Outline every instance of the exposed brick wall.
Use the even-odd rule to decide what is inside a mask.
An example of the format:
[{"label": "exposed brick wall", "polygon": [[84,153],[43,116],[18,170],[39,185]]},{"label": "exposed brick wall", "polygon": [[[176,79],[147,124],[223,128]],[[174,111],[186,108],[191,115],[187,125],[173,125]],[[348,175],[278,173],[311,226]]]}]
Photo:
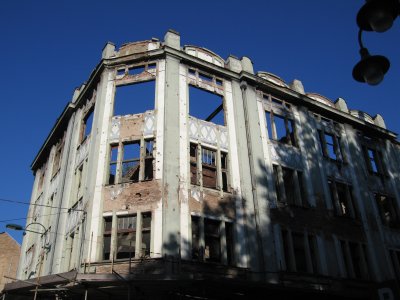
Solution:
[{"label": "exposed brick wall", "polygon": [[3,289],[5,284],[12,281],[9,279],[3,277],[7,276],[15,278],[17,270],[20,254],[20,245],[10,236],[5,232],[0,233],[0,293]]}]

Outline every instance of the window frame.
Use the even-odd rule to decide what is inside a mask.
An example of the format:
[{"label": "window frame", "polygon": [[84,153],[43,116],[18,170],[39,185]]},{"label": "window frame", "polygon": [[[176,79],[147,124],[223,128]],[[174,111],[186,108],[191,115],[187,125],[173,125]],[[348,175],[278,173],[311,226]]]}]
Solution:
[{"label": "window frame", "polygon": [[[191,141],[189,145],[189,167],[190,181],[192,185],[196,185],[202,188],[206,188],[218,190],[222,192],[230,192],[229,159],[229,153],[218,148],[218,149],[195,142]],[[215,171],[215,186],[205,184],[204,180],[205,176],[204,173],[204,169],[213,170]],[[211,164],[202,162],[204,157],[211,158]]]},{"label": "window frame", "polygon": [[[109,146],[108,174],[105,185],[112,185],[128,183],[134,183],[153,180],[155,174],[154,170],[155,154],[156,145],[155,138],[151,137],[142,137],[139,139],[129,141],[125,141],[117,143],[111,143]],[[123,174],[123,167],[124,163],[128,163],[134,161],[139,163],[134,167],[139,166],[138,171],[138,175],[137,180],[124,180],[122,176]],[[139,144],[139,157],[124,159],[125,146],[131,145],[134,144]],[[116,150],[117,160],[113,160],[113,149]],[[114,175],[113,180],[111,180],[111,175]],[[148,151],[148,145],[150,145],[150,151]],[[115,176],[113,172],[115,167]]]}]

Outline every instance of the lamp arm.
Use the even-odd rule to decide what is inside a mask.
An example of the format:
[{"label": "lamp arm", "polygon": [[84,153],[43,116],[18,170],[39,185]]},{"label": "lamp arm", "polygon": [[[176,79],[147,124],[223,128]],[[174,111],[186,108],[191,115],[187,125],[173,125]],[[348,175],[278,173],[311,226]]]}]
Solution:
[{"label": "lamp arm", "polygon": [[360,29],[358,33],[358,42],[361,49],[365,48],[362,41],[362,29]]}]

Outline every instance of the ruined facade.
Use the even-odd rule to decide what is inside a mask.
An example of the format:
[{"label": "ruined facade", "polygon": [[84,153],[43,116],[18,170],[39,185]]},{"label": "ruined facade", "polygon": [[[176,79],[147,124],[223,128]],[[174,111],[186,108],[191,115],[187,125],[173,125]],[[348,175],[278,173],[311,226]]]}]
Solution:
[{"label": "ruined facade", "polygon": [[216,299],[245,298],[257,292],[272,296],[303,296],[319,299],[375,299],[398,296],[397,284],[400,274],[400,177],[400,149],[394,133],[386,129],[383,118],[348,108],[345,100],[339,98],[334,102],[318,94],[305,92],[302,83],[296,80],[289,84],[269,72],[255,72],[250,59],[231,56],[225,60],[206,48],[181,45],[179,33],[168,31],[163,42],[156,39],[125,44],[118,49],[110,42],[104,47],[101,60],[84,85],[77,89],[31,165],[35,178],[27,224],[38,222],[47,229],[43,234],[27,233],[24,239],[17,281],[6,286],[7,295],[32,295],[33,290],[43,296],[103,298],[118,295],[146,299],[166,297]]}]

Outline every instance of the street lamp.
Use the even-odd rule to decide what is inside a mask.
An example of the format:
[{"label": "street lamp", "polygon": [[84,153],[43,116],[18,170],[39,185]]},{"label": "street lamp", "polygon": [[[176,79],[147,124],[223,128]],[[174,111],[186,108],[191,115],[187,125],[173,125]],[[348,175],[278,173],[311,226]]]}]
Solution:
[{"label": "street lamp", "polygon": [[358,41],[360,46],[360,51],[361,59],[353,69],[352,75],[355,80],[361,82],[365,82],[370,85],[378,85],[383,79],[390,66],[390,62],[386,57],[379,55],[370,55],[367,48],[364,47],[362,43],[361,36],[362,31],[369,31],[384,32],[391,28],[394,21],[400,13],[400,0],[366,0],[365,4],[359,11],[357,15],[357,23],[359,27]]},{"label": "street lamp", "polygon": [[[23,226],[22,226],[18,224],[6,224],[6,228],[13,230],[21,231],[21,230],[25,231],[23,233],[23,235],[26,235],[26,232],[31,232],[43,235],[46,234],[47,230],[41,223],[34,222],[29,224],[24,228]],[[43,233],[27,229],[30,225],[41,225],[44,230],[44,232]]]},{"label": "street lamp", "polygon": [[399,3],[395,0],[369,0],[364,5],[359,11],[357,15],[357,23],[360,29],[365,31],[369,31],[384,32],[391,28],[394,21],[399,13]]},{"label": "street lamp", "polygon": [[359,31],[358,39],[360,47],[360,51],[361,59],[356,65],[353,69],[352,75],[355,80],[361,82],[365,82],[370,85],[376,85],[380,83],[383,79],[390,66],[390,62],[386,57],[379,55],[370,55],[368,49],[364,47],[363,43],[361,38],[362,30]]}]

